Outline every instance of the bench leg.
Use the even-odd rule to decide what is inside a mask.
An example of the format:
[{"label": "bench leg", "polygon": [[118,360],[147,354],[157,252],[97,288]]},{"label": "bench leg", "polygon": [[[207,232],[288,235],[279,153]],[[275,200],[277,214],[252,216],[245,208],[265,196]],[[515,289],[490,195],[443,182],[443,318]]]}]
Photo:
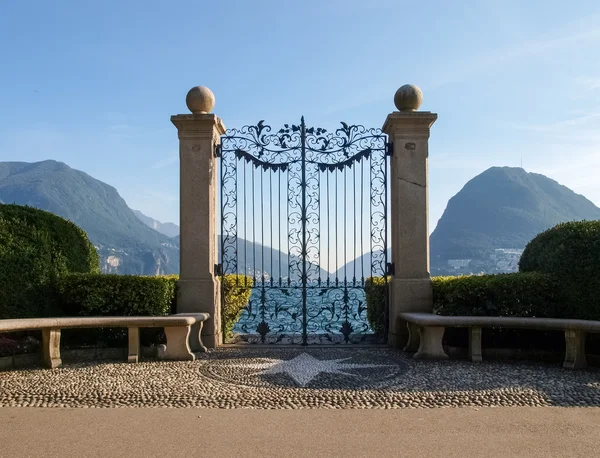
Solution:
[{"label": "bench leg", "polygon": [[434,327],[424,327],[419,327],[420,335],[420,342],[418,352],[413,357],[417,359],[448,359],[449,357],[445,352],[442,345],[442,339],[444,334],[445,328],[436,326]]},{"label": "bench leg", "polygon": [[136,363],[139,361],[140,345],[139,328],[135,327],[128,327],[128,363]]},{"label": "bench leg", "polygon": [[578,330],[565,330],[566,352],[563,367],[569,369],[581,369],[587,367],[585,351],[585,332]]},{"label": "bench leg", "polygon": [[189,338],[191,330],[191,326],[179,326],[177,327],[165,327],[164,329],[167,340],[167,345],[161,355],[163,359],[170,360],[188,360],[195,361],[195,354],[191,351],[189,343]]},{"label": "bench leg", "polygon": [[403,350],[405,352],[409,352],[413,353],[418,351],[419,347],[420,339],[420,335],[419,326],[413,323],[407,322],[407,326],[409,335],[408,343]]},{"label": "bench leg", "polygon": [[45,329],[42,329],[43,361],[45,366],[49,368],[55,368],[60,367],[62,363],[60,353],[60,346],[61,330],[58,328],[49,328]]},{"label": "bench leg", "polygon": [[203,327],[203,322],[199,322],[191,326],[191,331],[189,341],[190,348],[192,352],[208,352],[207,348],[203,345],[202,341],[201,334]]},{"label": "bench leg", "polygon": [[472,362],[482,362],[482,347],[481,343],[482,335],[482,327],[471,327],[469,331],[469,357]]}]

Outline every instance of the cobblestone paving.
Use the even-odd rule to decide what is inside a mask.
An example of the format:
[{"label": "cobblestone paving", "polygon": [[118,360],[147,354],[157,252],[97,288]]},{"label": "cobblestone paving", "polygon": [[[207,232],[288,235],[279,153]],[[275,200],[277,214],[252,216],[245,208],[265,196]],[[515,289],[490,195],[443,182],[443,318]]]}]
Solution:
[{"label": "cobblestone paving", "polygon": [[62,368],[52,370],[38,369],[0,372],[0,406],[124,407],[129,406],[171,407],[259,408],[417,408],[471,406],[600,406],[600,370],[572,371],[562,369],[561,365],[487,362],[476,364],[465,361],[417,361],[395,350],[384,348],[314,348],[274,349],[254,348],[246,349],[228,348],[200,355],[200,360],[193,362],[165,362],[151,361],[135,364],[110,362],[96,363],[68,363]]}]

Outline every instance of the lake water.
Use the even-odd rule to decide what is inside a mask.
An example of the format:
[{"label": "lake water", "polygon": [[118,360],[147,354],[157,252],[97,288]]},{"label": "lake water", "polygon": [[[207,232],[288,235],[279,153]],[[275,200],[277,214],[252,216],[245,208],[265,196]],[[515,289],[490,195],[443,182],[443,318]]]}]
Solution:
[{"label": "lake water", "polygon": [[365,293],[363,287],[322,287],[312,286],[307,289],[307,303],[306,314],[303,314],[302,301],[302,288],[259,287],[253,289],[248,305],[241,315],[233,330],[235,337],[229,341],[237,343],[296,344],[302,343],[303,325],[305,321],[308,343],[323,344],[366,343],[376,343],[376,339],[368,323],[366,309]]}]

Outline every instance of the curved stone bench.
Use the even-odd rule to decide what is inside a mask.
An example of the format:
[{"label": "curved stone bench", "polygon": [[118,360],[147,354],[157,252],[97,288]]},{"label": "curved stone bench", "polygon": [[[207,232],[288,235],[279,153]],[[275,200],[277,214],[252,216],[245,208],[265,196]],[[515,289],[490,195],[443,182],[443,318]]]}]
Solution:
[{"label": "curved stone bench", "polygon": [[107,328],[124,327],[128,328],[128,362],[138,362],[140,350],[139,339],[139,328],[164,328],[167,340],[166,348],[161,353],[160,358],[170,360],[195,360],[195,352],[208,351],[202,344],[201,337],[202,323],[210,318],[206,312],[196,314],[180,314],[162,317],[137,316],[133,317],[71,317],[49,318],[11,319],[0,320],[0,332],[9,332],[29,330],[42,330],[42,349],[44,364],[50,368],[59,367],[62,363],[60,353],[60,345],[61,329],[74,328]]},{"label": "curved stone bench", "polygon": [[600,321],[546,318],[469,316],[444,316],[426,313],[399,313],[400,319],[407,322],[409,333],[409,342],[403,351],[416,352],[413,358],[447,359],[448,357],[443,348],[442,341],[445,328],[450,327],[469,327],[469,356],[471,361],[478,362],[482,360],[481,342],[482,328],[490,327],[531,329],[565,331],[566,350],[563,367],[571,369],[585,368],[587,366],[585,354],[585,334],[589,332],[600,333]]}]

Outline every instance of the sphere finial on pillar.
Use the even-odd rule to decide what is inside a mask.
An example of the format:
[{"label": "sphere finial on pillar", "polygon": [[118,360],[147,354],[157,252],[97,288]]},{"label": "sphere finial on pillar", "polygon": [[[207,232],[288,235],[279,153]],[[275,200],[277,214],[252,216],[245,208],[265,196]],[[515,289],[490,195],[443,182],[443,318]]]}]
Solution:
[{"label": "sphere finial on pillar", "polygon": [[411,84],[405,84],[397,90],[394,96],[394,103],[398,110],[402,112],[409,112],[418,110],[423,101],[423,94],[421,90],[418,86]]},{"label": "sphere finial on pillar", "polygon": [[215,101],[215,97],[212,91],[208,88],[204,86],[196,86],[189,90],[186,97],[186,104],[189,110],[194,114],[206,114],[211,112],[214,107]]}]

